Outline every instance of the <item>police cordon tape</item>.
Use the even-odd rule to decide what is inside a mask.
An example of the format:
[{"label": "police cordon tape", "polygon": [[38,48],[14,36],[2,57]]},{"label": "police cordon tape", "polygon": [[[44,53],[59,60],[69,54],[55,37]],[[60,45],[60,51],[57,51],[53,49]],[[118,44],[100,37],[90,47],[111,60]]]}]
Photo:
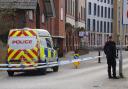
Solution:
[{"label": "police cordon tape", "polygon": [[[31,64],[0,64],[0,70],[4,71],[11,70],[15,71],[18,70],[33,70],[43,68],[45,68],[57,66],[70,64],[75,62],[79,62],[91,60],[94,60],[98,58],[102,58],[104,56],[97,56],[95,57],[89,57],[81,59],[76,59],[70,60],[72,59],[68,60],[65,60],[56,62],[44,63],[38,63],[33,65]],[[27,66],[34,66],[32,67],[25,67]],[[15,68],[10,68],[13,67]]]}]

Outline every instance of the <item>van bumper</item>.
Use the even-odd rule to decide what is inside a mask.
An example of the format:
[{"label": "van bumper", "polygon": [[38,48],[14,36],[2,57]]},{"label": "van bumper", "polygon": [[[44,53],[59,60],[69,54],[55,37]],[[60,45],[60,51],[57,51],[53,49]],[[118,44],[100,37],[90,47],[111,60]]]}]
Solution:
[{"label": "van bumper", "polygon": [[23,71],[37,70],[43,68],[45,68],[57,66],[59,65],[58,62],[52,62],[50,63],[37,63],[33,65],[34,64],[0,64],[0,70],[3,71],[18,71],[16,72],[20,71],[18,72]]}]

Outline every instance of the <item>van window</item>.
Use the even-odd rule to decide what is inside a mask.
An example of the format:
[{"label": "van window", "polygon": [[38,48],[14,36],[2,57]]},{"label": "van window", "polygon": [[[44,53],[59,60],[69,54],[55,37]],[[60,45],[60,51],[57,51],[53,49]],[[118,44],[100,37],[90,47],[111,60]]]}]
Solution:
[{"label": "van window", "polygon": [[47,48],[47,44],[45,38],[44,37],[40,37],[41,46],[44,46],[42,47]]},{"label": "van window", "polygon": [[50,38],[45,38],[46,40],[47,46],[48,48],[52,48],[52,46]]},{"label": "van window", "polygon": [[52,47],[52,42],[51,38],[41,37],[40,38],[41,46],[45,47],[46,48],[52,48],[53,46]]}]

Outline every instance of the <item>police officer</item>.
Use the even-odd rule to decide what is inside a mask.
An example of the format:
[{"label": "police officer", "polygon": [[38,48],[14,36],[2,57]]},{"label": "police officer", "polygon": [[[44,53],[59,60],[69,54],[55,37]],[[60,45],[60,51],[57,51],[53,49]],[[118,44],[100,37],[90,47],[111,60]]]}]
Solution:
[{"label": "police officer", "polygon": [[[110,36],[109,35],[108,40],[105,44],[104,48],[104,52],[106,55],[108,67],[108,76],[111,80],[111,78],[115,79],[119,79],[118,78],[116,75],[116,43],[112,40],[112,36]],[[111,73],[111,69],[112,69],[113,75],[112,77]]]}]

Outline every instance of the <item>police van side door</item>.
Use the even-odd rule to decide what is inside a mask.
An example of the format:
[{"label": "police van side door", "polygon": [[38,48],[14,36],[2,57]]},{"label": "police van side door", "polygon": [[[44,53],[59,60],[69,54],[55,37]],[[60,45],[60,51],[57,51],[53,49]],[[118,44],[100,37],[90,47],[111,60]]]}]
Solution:
[{"label": "police van side door", "polygon": [[40,37],[40,60],[43,62],[48,59],[47,44],[46,41],[44,37]]},{"label": "police van side door", "polygon": [[48,58],[50,62],[56,61],[55,60],[55,56],[54,58],[55,52],[54,48],[53,50],[53,45],[51,37],[47,37],[46,39],[45,37],[48,49]]}]

